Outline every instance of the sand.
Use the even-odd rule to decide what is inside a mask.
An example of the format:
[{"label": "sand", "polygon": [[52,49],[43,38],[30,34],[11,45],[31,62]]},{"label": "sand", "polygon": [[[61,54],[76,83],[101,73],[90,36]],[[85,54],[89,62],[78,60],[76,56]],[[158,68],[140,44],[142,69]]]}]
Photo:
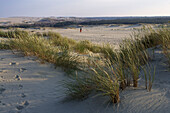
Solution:
[{"label": "sand", "polygon": [[[88,40],[96,44],[102,44],[100,45],[107,44],[118,45],[123,39],[130,38],[132,33],[132,31],[136,31],[137,29],[141,29],[143,25],[138,24],[132,25],[118,25],[112,24],[114,25],[109,25],[91,26],[84,26],[82,27],[82,31],[80,34],[80,28],[78,27],[72,27],[72,26],[64,28],[47,28],[33,29],[35,28],[22,29],[20,30],[25,30],[31,32],[41,32],[39,33],[46,32],[50,32],[48,31],[59,33],[63,36],[66,37],[79,41],[84,40]],[[5,29],[0,29],[6,31],[8,31]],[[153,24],[152,27],[154,27]],[[149,26],[148,23],[147,25]],[[157,26],[156,24],[155,26]]]},{"label": "sand", "polygon": [[[112,105],[108,104],[108,97],[95,97],[92,95],[85,100],[81,101],[72,100],[74,101],[63,101],[66,97],[65,93],[65,89],[62,84],[62,81],[68,79],[67,75],[59,68],[55,69],[53,65],[48,63],[42,64],[40,62],[36,57],[26,57],[18,52],[13,52],[9,50],[0,50],[0,113],[169,113],[170,109],[170,71],[168,71],[168,66],[164,64],[166,64],[166,59],[162,54],[159,48],[155,50],[155,55],[150,62],[152,65],[156,65],[156,73],[155,80],[153,84],[153,88],[151,92],[147,91],[144,86],[144,79],[140,77],[139,83],[139,87],[136,89],[132,88],[128,88],[124,91],[120,93],[121,103]],[[86,33],[85,29],[83,33],[76,33],[84,38]],[[101,37],[102,32],[98,37],[104,40],[105,39]],[[89,30],[89,36],[93,36]],[[110,35],[108,34],[103,32],[104,35]],[[96,34],[100,31],[96,30]],[[122,40],[120,37],[116,39]],[[71,35],[76,36],[74,33]],[[122,34],[125,32],[123,30]],[[95,36],[96,39],[98,36]],[[70,31],[69,29],[68,35]],[[99,27],[96,28],[100,29]]]},{"label": "sand", "polygon": [[[122,41],[123,39],[128,38],[129,38],[132,31],[132,28],[125,28],[130,25],[125,25],[114,27],[107,25],[104,25],[100,26],[85,26],[82,28],[82,32],[80,34],[80,28],[60,28],[62,29],[56,28],[47,28],[44,30],[26,29],[30,31],[41,32],[46,32],[50,31],[59,33],[63,36],[77,40],[88,40],[94,43],[101,44],[106,44],[108,43],[116,45]],[[139,27],[141,27],[140,25]]]},{"label": "sand", "polygon": [[[59,80],[60,82],[63,78],[64,80],[65,73],[60,69],[55,69],[53,65],[51,64],[40,64],[36,57],[24,57],[20,54],[13,54],[11,51],[7,50],[1,50],[0,53],[0,113],[7,113],[11,112],[13,113],[17,113],[17,111],[21,111],[27,113],[28,111],[31,113],[40,113],[42,108],[43,113],[48,113],[48,109],[53,106],[53,110],[55,107],[55,103],[59,94],[61,95],[58,91],[60,87]],[[33,110],[34,111],[29,111],[29,109]],[[50,113],[54,113],[54,110],[53,112]]]},{"label": "sand", "polygon": [[29,24],[33,24],[33,23],[38,21],[42,19],[42,17],[12,17],[8,18],[0,18],[0,25],[3,26],[11,25],[20,24],[25,24],[25,23]]}]

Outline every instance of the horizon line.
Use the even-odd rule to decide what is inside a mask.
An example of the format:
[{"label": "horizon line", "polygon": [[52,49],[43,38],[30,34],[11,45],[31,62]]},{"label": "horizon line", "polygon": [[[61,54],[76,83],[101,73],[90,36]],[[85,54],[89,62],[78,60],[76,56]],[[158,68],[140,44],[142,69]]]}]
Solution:
[{"label": "horizon line", "polygon": [[14,16],[4,17],[0,17],[1,18],[17,18],[28,17],[32,18],[30,17],[34,18],[33,17],[37,18],[41,18],[54,17],[65,17],[69,18],[70,17],[85,18],[88,17],[86,18],[90,17],[88,18],[93,17],[170,17],[170,15],[114,15],[116,16],[110,15],[104,15],[96,16],[98,15],[92,16],[72,16],[74,15],[67,16],[61,15],[59,16]]}]

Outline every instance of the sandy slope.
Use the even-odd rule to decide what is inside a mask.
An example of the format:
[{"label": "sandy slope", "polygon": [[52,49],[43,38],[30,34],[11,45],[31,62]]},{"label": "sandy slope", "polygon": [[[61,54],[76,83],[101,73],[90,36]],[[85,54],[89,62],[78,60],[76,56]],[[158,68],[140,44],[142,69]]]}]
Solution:
[{"label": "sandy slope", "polygon": [[[54,69],[54,67],[50,64],[39,64],[36,60],[36,58],[30,57],[24,57],[20,55],[15,55],[10,51],[5,51],[1,50],[0,53],[0,113],[17,113],[17,111],[27,113],[27,112],[32,113],[48,113],[48,111],[50,111],[49,113],[54,113],[56,107],[55,103],[59,94],[61,95],[58,91],[60,87],[59,85],[59,81],[60,81],[65,77],[64,72]],[[18,75],[19,77],[15,76]]]},{"label": "sandy slope", "polygon": [[8,50],[0,50],[0,113],[169,113],[170,109],[170,72],[164,70],[169,68],[165,65],[162,64],[166,62],[163,57],[160,53],[160,50],[155,51],[156,54],[154,58],[151,62],[151,64],[157,64],[156,76],[152,92],[147,92],[144,88],[143,79],[140,80],[140,84],[139,88],[135,90],[132,88],[128,88],[124,91],[120,93],[121,101],[118,105],[107,105],[108,97],[95,97],[91,96],[91,97],[83,101],[73,101],[63,102],[64,98],[65,98],[63,86],[61,85],[61,81],[68,79],[64,72],[59,69],[54,69],[53,65],[49,64],[40,64],[38,60],[34,57],[25,57],[20,54],[14,54]]}]

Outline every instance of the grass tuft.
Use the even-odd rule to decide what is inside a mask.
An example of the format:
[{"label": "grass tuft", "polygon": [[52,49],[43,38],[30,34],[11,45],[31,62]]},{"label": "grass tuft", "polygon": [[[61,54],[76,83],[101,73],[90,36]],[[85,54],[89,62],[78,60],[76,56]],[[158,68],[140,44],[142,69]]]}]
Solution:
[{"label": "grass tuft", "polygon": [[148,91],[151,91],[153,82],[154,82],[155,74],[156,68],[155,66],[153,70],[152,71],[152,67],[147,63],[145,67],[142,67],[143,71],[144,71],[145,81],[145,86]]}]

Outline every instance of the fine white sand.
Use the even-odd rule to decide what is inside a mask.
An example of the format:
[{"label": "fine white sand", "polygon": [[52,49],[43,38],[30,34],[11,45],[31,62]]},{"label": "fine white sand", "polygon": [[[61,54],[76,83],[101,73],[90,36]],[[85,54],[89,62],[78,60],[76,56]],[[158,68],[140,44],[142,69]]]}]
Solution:
[{"label": "fine white sand", "polygon": [[[160,49],[155,49],[155,55],[150,62],[151,64],[156,66],[156,74],[154,83],[152,91],[150,92],[147,91],[144,86],[144,81],[141,77],[139,81],[139,86],[137,89],[129,88],[122,92],[120,92],[121,103],[113,105],[108,105],[108,97],[97,97],[91,96],[87,99],[82,101],[64,101],[65,97],[65,90],[61,82],[68,79],[67,75],[59,68],[55,69],[53,65],[48,63],[42,64],[40,62],[36,57],[25,57],[21,54],[17,52],[13,52],[9,50],[0,50],[0,113],[169,113],[170,109],[170,71],[167,71],[168,69],[165,58],[162,54]],[[81,35],[84,36],[85,34],[85,30]]]},{"label": "fine white sand", "polygon": [[[108,43],[116,45],[122,41],[123,39],[128,38],[129,38],[133,28],[129,28],[127,27],[132,25],[123,25],[119,26],[113,25],[103,25],[101,26],[85,26],[82,28],[82,32],[80,34],[80,28],[62,28],[47,28],[44,30],[26,29],[26,30],[38,32],[46,32],[50,31],[59,33],[63,36],[77,40],[88,40],[94,43],[101,44],[105,43],[104,44]],[[139,26],[135,28],[141,28],[141,26]]]},{"label": "fine white sand", "polygon": [[130,29],[124,29],[118,26],[118,27],[101,26],[94,26],[90,27],[87,26],[83,27],[83,29],[81,33],[79,32],[79,28],[71,29],[59,29],[51,30],[57,32],[63,35],[64,36],[77,40],[90,40],[91,42],[100,44],[102,43],[106,43],[115,44],[113,45],[120,43],[120,40],[121,42],[123,38],[124,39],[131,36],[128,35],[132,32],[131,31]]}]

